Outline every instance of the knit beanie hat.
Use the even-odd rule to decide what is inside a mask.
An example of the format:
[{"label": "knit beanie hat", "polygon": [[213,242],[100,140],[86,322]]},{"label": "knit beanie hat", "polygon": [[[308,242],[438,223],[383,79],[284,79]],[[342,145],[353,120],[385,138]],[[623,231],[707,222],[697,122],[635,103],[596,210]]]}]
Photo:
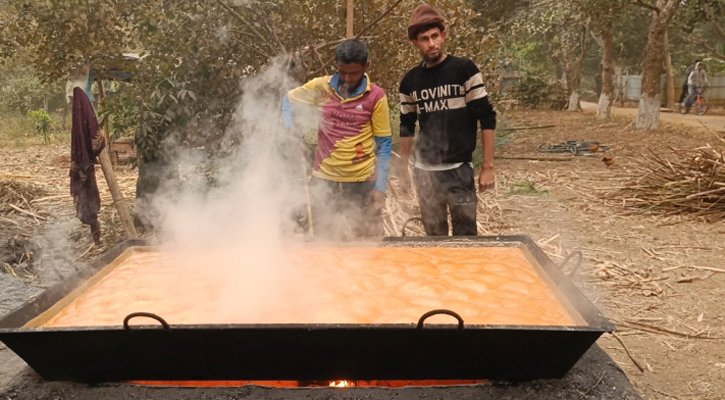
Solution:
[{"label": "knit beanie hat", "polygon": [[422,28],[432,25],[439,25],[441,31],[445,31],[445,19],[441,16],[437,10],[427,4],[422,4],[414,10],[408,30],[408,36],[410,40],[415,40],[418,34]]}]

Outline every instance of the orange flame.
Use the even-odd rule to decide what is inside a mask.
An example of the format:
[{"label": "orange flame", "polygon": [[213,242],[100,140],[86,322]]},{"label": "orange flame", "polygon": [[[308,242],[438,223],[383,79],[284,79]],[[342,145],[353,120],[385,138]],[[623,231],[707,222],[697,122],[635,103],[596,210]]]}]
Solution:
[{"label": "orange flame", "polygon": [[343,388],[348,387],[353,387],[355,386],[354,382],[345,380],[340,380],[342,381],[332,381],[329,383],[329,387]]}]

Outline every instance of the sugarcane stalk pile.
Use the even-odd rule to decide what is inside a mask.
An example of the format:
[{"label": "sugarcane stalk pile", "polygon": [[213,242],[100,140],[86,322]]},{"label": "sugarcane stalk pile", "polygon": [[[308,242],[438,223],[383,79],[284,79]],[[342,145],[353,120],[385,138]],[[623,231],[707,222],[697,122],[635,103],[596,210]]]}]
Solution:
[{"label": "sugarcane stalk pile", "polygon": [[664,157],[653,152],[646,154],[633,165],[631,182],[620,189],[617,197],[624,197],[624,205],[645,209],[654,213],[671,215],[675,214],[692,213],[717,220],[725,218],[725,148],[706,147],[682,150],[671,148],[671,156]]}]

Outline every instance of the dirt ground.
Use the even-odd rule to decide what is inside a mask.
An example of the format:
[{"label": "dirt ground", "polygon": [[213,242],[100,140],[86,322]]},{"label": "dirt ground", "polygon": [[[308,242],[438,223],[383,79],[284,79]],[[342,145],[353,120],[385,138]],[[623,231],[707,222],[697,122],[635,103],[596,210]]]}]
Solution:
[{"label": "dirt ground", "polygon": [[[720,110],[712,110],[714,111],[703,116],[699,116],[692,113],[684,115],[674,112],[665,112],[661,113],[661,121],[670,124],[677,124],[698,129],[704,130],[702,124],[704,124],[712,130],[722,136],[725,134],[725,117]],[[634,119],[638,112],[638,108],[631,108],[613,107],[613,115],[626,117]],[[598,105],[594,103],[582,102],[582,109],[587,113],[596,113]]]},{"label": "dirt ground", "polygon": [[[669,147],[691,148],[718,141],[708,131],[667,124],[659,131],[636,132],[625,129],[631,119],[625,115],[612,121],[596,122],[590,114],[536,111],[516,111],[505,116],[513,126],[556,126],[548,129],[516,131],[498,153],[496,192],[483,195],[487,203],[495,205],[504,221],[500,234],[528,234],[556,261],[562,261],[571,251],[582,250],[586,260],[574,280],[618,327],[618,334],[643,371],[636,367],[619,342],[607,334],[598,343],[624,371],[644,399],[722,399],[725,390],[725,308],[721,305],[725,290],[725,273],[721,273],[725,256],[725,223],[703,221],[695,216],[652,216],[622,208],[621,201],[603,196],[621,186],[629,165],[647,150],[666,155]],[[60,145],[0,149],[0,180],[38,185],[44,189],[43,197],[14,201],[14,205],[35,215],[25,214],[0,203],[0,292],[0,315],[57,280],[84,261],[95,258],[121,237],[108,193],[104,191],[102,221],[105,229],[104,246],[91,246],[90,234],[74,220],[72,203],[67,196],[67,149]],[[538,145],[559,143],[568,140],[596,141],[613,147],[607,155],[616,161],[608,168],[599,157],[574,157],[537,153]],[[217,393],[202,394],[194,390],[173,392],[176,398],[274,398],[297,397],[289,394],[271,394],[263,389],[239,389],[236,395]],[[459,392],[408,390],[381,397],[486,398],[482,389],[463,389]],[[76,395],[47,389],[57,384],[48,384],[38,398],[85,398],[113,397],[113,393],[100,387]],[[23,366],[8,350],[0,347],[0,387]],[[133,196],[134,169],[122,166],[118,172],[126,196]],[[22,378],[5,395],[11,399],[26,399],[20,391],[28,389],[32,378]],[[19,249],[32,252],[32,261],[10,272],[2,270],[4,263],[18,266]],[[361,398],[380,393],[359,390],[333,396],[337,398]],[[623,398],[616,393],[597,390],[589,394],[599,399]],[[567,161],[542,161],[522,160],[513,158],[565,157]],[[494,396],[489,398],[543,398],[543,392],[509,397]],[[318,392],[301,391],[303,397],[334,397]]]}]

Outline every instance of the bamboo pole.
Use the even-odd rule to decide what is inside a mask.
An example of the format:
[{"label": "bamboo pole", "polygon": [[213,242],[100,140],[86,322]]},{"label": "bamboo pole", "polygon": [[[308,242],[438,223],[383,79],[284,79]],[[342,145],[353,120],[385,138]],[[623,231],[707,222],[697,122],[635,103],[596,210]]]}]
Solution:
[{"label": "bamboo pole", "polygon": [[347,38],[350,39],[354,38],[354,0],[348,0],[347,3]]},{"label": "bamboo pole", "polygon": [[[101,166],[103,172],[110,190],[114,204],[126,232],[128,239],[136,239],[138,236],[132,219],[129,213],[117,182],[115,174],[113,170],[113,164],[109,156],[108,151],[110,148],[110,138],[108,124],[108,118],[106,118],[103,129],[103,133],[106,145],[99,155]],[[102,106],[105,96],[103,82],[99,80],[99,96]]]},{"label": "bamboo pole", "polygon": [[127,239],[136,239],[138,236],[132,219],[128,211],[123,197],[117,182],[115,174],[106,148],[104,148],[99,155],[100,164],[110,190],[115,207],[116,208],[127,235]]},{"label": "bamboo pole", "polygon": [[313,216],[311,204],[311,198],[308,178],[307,177],[307,159],[303,155],[301,159],[302,162],[303,180],[305,192],[307,209],[308,221],[309,232],[310,236],[314,237],[314,231]]},{"label": "bamboo pole", "polygon": [[[105,106],[104,102],[105,96],[105,92],[103,82],[102,80],[98,80],[99,94],[99,99],[102,107],[105,111]],[[107,146],[110,146],[110,138],[108,124],[108,118],[106,118],[103,129],[103,133],[105,140]]]}]

